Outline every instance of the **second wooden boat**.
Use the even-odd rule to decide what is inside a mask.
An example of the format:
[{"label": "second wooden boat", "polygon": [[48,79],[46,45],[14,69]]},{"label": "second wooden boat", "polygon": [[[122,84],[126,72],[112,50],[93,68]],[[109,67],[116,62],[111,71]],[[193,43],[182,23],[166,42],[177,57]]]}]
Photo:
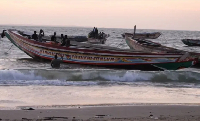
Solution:
[{"label": "second wooden boat", "polygon": [[150,52],[154,53],[167,54],[171,53],[174,54],[186,54],[186,53],[192,57],[193,58],[198,58],[198,64],[200,61],[200,53],[190,52],[185,51],[169,47],[164,46],[158,43],[153,42],[149,40],[143,39],[137,39],[133,38],[127,34],[125,34],[125,39],[127,44],[130,48],[131,49],[135,50],[136,51]]}]

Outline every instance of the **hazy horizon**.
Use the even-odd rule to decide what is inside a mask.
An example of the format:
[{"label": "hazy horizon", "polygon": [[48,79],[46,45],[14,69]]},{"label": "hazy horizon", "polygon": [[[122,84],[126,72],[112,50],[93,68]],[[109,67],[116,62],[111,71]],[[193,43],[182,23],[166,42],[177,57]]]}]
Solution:
[{"label": "hazy horizon", "polygon": [[197,23],[200,21],[200,10],[199,5],[200,1],[196,0],[132,0],[76,0],[70,1],[72,0],[1,0],[0,3],[2,6],[0,7],[1,13],[0,25],[33,26],[47,26],[70,27],[93,27],[95,26],[99,28],[116,28],[133,29],[136,24],[138,29],[147,29],[170,30],[179,30],[200,31],[200,24]]}]

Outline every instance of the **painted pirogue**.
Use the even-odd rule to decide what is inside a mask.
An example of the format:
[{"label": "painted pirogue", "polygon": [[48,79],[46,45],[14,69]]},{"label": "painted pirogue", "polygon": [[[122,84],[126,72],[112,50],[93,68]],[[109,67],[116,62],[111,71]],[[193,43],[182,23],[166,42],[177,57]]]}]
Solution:
[{"label": "painted pirogue", "polygon": [[193,52],[189,52],[177,49],[170,47],[164,46],[160,44],[149,40],[143,39],[134,38],[131,36],[128,35],[130,34],[125,34],[125,39],[127,44],[130,48],[131,49],[137,51],[150,52],[154,53],[167,54],[183,54],[188,53],[193,58],[198,58],[198,65],[199,67],[200,57],[200,53]]},{"label": "painted pirogue", "polygon": [[28,38],[22,35],[16,30],[7,30],[5,33],[7,38],[16,46],[23,51],[28,55],[33,58],[38,59],[44,59],[51,60],[53,59],[55,54],[57,54],[59,58],[63,57],[63,62],[70,63],[93,65],[109,67],[123,68],[134,69],[138,69],[145,70],[151,68],[154,70],[155,68],[163,70],[167,69],[168,70],[175,70],[177,69],[190,67],[196,63],[196,59],[192,58],[186,54],[163,54],[144,52],[135,51],[128,49],[128,50],[111,47],[109,47],[87,44],[83,44],[75,42],[71,43],[71,46],[67,47],[51,42],[39,42]]}]

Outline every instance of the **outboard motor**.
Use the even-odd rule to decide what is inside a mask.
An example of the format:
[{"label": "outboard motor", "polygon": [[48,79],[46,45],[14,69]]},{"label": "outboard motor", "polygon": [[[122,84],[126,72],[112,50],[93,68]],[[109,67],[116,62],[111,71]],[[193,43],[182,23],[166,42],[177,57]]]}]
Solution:
[{"label": "outboard motor", "polygon": [[7,30],[3,30],[3,32],[1,33],[1,37],[2,39],[5,35],[5,31]]}]

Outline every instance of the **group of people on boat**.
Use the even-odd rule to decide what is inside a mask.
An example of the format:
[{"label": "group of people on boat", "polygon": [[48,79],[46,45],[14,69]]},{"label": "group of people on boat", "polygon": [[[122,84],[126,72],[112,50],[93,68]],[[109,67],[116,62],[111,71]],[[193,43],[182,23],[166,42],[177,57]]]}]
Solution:
[{"label": "group of people on boat", "polygon": [[[56,33],[55,31],[54,33],[51,37],[50,41],[56,43],[54,44],[59,44],[60,43],[60,46],[65,46],[69,47],[70,45],[70,40],[69,40],[67,35],[65,35],[61,34],[61,37],[57,37],[56,34]],[[37,41],[42,42],[43,40],[44,35],[44,31],[41,29],[39,34],[38,36],[35,30],[34,33],[31,38]],[[57,38],[61,39],[61,43],[56,40],[58,39]]]},{"label": "group of people on boat", "polygon": [[102,39],[105,37],[103,35],[106,33],[102,32],[98,32],[98,31],[97,27],[94,27],[92,31],[88,34],[88,38]]}]

